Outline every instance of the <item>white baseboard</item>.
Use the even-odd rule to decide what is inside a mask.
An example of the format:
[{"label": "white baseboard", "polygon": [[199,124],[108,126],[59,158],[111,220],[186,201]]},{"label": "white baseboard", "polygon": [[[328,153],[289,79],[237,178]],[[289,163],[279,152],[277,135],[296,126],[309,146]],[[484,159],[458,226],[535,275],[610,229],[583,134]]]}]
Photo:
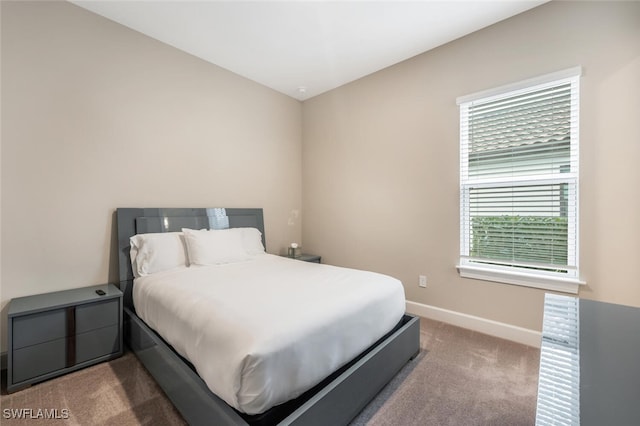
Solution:
[{"label": "white baseboard", "polygon": [[406,311],[411,314],[446,323],[519,343],[538,348],[541,346],[541,332],[511,325],[483,318],[441,308],[410,301],[406,301]]}]

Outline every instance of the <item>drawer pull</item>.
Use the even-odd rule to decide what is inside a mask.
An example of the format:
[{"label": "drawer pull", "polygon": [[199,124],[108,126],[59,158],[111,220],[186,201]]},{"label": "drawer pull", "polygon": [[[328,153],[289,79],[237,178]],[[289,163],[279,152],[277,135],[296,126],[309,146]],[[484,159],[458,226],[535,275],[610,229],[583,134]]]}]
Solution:
[{"label": "drawer pull", "polygon": [[73,367],[76,363],[76,328],[75,311],[75,307],[68,307],[66,311],[67,339],[66,340],[66,367]]}]

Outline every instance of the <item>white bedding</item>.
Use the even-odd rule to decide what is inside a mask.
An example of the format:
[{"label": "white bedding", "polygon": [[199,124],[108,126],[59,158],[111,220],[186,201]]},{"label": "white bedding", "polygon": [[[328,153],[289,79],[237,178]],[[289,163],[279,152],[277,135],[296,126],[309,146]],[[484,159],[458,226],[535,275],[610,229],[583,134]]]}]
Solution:
[{"label": "white bedding", "polygon": [[250,261],[211,266],[190,266],[136,278],[133,293],[134,304],[138,315],[195,366],[198,373],[213,392],[233,407],[248,414],[257,414],[300,395],[353,358],[389,331],[399,322],[405,310],[404,290],[399,280],[376,273],[304,262],[262,253]]}]

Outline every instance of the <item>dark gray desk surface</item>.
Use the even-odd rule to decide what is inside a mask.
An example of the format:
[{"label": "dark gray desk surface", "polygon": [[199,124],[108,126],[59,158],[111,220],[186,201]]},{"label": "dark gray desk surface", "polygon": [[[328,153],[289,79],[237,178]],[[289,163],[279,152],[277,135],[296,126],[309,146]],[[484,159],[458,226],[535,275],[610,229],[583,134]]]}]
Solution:
[{"label": "dark gray desk surface", "polygon": [[580,316],[580,409],[581,426],[595,425],[640,425],[640,308],[636,308],[581,299],[579,304]]},{"label": "dark gray desk surface", "polygon": [[[554,424],[578,424],[582,426],[600,426],[604,425],[627,426],[640,426],[640,308],[631,307],[582,299],[577,300],[573,297],[548,294],[545,299],[545,321],[542,340],[537,425]],[[578,371],[579,380],[571,379],[561,383],[571,370]],[[549,407],[549,395],[553,395],[555,407]],[[568,304],[566,309],[558,308],[564,301]],[[572,335],[579,336],[577,342],[572,342]],[[572,412],[580,415],[576,420]],[[567,313],[563,319],[562,311]],[[575,307],[579,312],[575,316]],[[554,381],[558,382],[555,390]],[[568,336],[565,340],[561,335]]]}]

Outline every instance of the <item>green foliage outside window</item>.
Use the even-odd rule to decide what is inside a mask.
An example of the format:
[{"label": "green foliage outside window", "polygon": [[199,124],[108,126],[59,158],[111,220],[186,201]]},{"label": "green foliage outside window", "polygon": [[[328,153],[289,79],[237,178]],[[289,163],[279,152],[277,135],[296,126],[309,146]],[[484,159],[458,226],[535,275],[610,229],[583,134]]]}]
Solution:
[{"label": "green foliage outside window", "polygon": [[480,216],[472,217],[472,237],[471,256],[480,258],[506,261],[539,263],[557,265],[567,265],[568,217],[536,216],[517,216],[503,215],[501,216]]}]

